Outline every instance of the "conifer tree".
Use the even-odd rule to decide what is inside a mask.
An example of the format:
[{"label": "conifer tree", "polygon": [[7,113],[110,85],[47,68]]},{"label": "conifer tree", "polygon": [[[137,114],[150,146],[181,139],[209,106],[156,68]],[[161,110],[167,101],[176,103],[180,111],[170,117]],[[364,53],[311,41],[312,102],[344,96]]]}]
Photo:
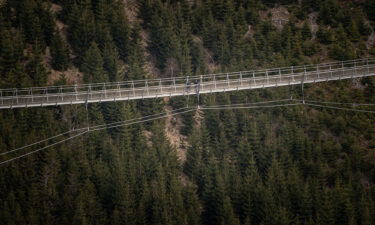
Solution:
[{"label": "conifer tree", "polygon": [[90,46],[87,51],[86,51],[82,60],[81,70],[84,74],[84,82],[89,83],[98,83],[107,81],[107,76],[103,69],[104,62],[99,49],[96,43],[92,42]]},{"label": "conifer tree", "polygon": [[110,41],[109,41],[104,44],[103,55],[103,68],[108,75],[109,81],[113,82],[121,80],[120,79],[118,72],[119,69],[117,68],[119,67],[118,62],[119,57],[114,44]]},{"label": "conifer tree", "polygon": [[129,79],[133,79],[135,80],[140,79],[144,79],[146,76],[146,72],[144,68],[145,62],[145,51],[142,45],[142,40],[140,35],[141,29],[140,25],[137,24],[133,29],[130,36],[131,40],[129,48],[129,56],[127,59],[129,66],[126,74],[126,78]]},{"label": "conifer tree", "polygon": [[311,35],[312,37],[311,33],[310,28],[308,24],[309,23],[304,23],[303,27],[302,28],[301,35],[302,33],[302,38],[303,40],[307,40],[311,39]]},{"label": "conifer tree", "polygon": [[52,66],[55,70],[59,70],[63,71],[67,69],[69,66],[69,50],[67,45],[63,39],[62,38],[59,32],[56,32],[54,36],[53,37],[50,49],[51,50],[52,62],[51,61]]},{"label": "conifer tree", "polygon": [[42,50],[40,46],[39,45],[35,45],[33,51],[30,61],[28,62],[26,66],[26,70],[28,74],[33,81],[34,86],[42,86],[46,85],[47,81],[47,72],[44,66],[42,56]]}]

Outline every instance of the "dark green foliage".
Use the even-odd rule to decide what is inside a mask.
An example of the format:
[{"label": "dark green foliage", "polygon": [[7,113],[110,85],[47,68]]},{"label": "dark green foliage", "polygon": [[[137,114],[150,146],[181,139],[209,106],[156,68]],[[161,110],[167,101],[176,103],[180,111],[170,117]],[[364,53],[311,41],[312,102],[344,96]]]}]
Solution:
[{"label": "dark green foliage", "polygon": [[[0,169],[0,224],[74,224],[137,225],[156,224],[165,225],[316,224],[348,224],[369,225],[375,223],[375,163],[372,150],[375,146],[374,117],[370,114],[297,106],[280,108],[227,110],[199,110],[164,119],[92,132],[4,165]],[[56,85],[64,85],[73,80],[80,82],[68,70],[57,79],[49,76],[48,67],[62,72],[70,67],[80,69],[85,83],[191,75],[305,64],[322,61],[351,59],[375,53],[375,48],[367,49],[366,42],[371,32],[373,2],[293,0],[211,0],[199,1],[177,0],[149,0],[131,1],[109,0],[20,0],[0,3],[0,77],[0,88],[39,86],[52,82]],[[195,107],[198,103],[196,96],[147,100],[40,108],[0,110],[0,152],[10,150],[70,130],[132,119],[186,106]],[[305,86],[305,97],[326,101],[375,103],[375,79],[368,77],[354,83],[343,81]],[[294,87],[201,95],[199,105],[246,103],[301,96],[300,87]],[[259,12],[265,12],[281,3],[290,13],[289,22],[280,29],[275,27],[270,19],[259,16]],[[307,15],[318,11],[319,30],[314,34]],[[29,152],[53,141],[21,150],[19,154]],[[0,160],[5,160],[18,154],[0,155]],[[62,140],[72,134],[57,138]],[[373,110],[369,105],[364,109]]]},{"label": "dark green foliage", "polygon": [[103,82],[107,80],[107,74],[104,72],[103,67],[104,63],[102,58],[101,53],[96,43],[92,42],[90,47],[89,48],[85,53],[82,60],[81,70],[84,74],[84,82],[87,83],[99,83]]},{"label": "dark green foliage", "polygon": [[301,32],[303,40],[309,40],[311,38],[311,34],[310,25],[309,27],[308,23],[304,23],[303,28],[302,26],[302,30]]},{"label": "dark green foliage", "polygon": [[333,32],[330,30],[326,28],[322,27],[317,31],[317,36],[320,42],[321,42],[325,44],[329,44],[333,42],[334,40]]},{"label": "dark green foliage", "polygon": [[369,1],[365,1],[364,6],[365,12],[366,12],[369,19],[373,21],[375,20],[375,16],[373,12],[374,12],[375,8],[375,1],[373,0],[367,0]]},{"label": "dark green foliage", "polygon": [[109,81],[113,82],[121,80],[118,73],[119,67],[118,63],[119,57],[115,47],[113,43],[108,41],[108,42],[104,44],[103,54],[103,69],[107,72],[109,80]]},{"label": "dark green foliage", "polygon": [[47,72],[43,64],[42,54],[41,49],[39,45],[35,45],[32,47],[34,47],[31,58],[28,62],[25,67],[27,73],[32,80],[34,86],[45,86],[47,82]]},{"label": "dark green foliage", "polygon": [[334,26],[337,26],[338,22],[338,15],[340,11],[339,2],[336,0],[326,0],[328,1],[323,1],[323,3],[320,9],[319,14],[319,21],[326,25],[330,24]]},{"label": "dark green foliage", "polygon": [[344,60],[353,59],[357,57],[357,55],[352,43],[349,40],[346,33],[345,32],[343,27],[340,23],[340,25],[335,36],[336,38],[335,42],[331,47],[330,52],[330,56],[335,59],[340,60]]},{"label": "dark green foliage", "polygon": [[63,71],[66,70],[69,66],[70,59],[69,58],[69,50],[67,45],[63,39],[62,38],[59,32],[56,32],[52,40],[51,46],[50,48],[52,59],[51,65],[55,70],[59,70]]},{"label": "dark green foliage", "polygon": [[137,26],[132,30],[131,36],[131,40],[129,48],[129,56],[127,60],[129,66],[125,77],[127,80],[131,80],[144,79],[146,74],[144,67],[146,62],[145,57],[144,58],[145,51],[142,45],[142,41],[140,36],[141,28],[139,25],[135,25]]}]

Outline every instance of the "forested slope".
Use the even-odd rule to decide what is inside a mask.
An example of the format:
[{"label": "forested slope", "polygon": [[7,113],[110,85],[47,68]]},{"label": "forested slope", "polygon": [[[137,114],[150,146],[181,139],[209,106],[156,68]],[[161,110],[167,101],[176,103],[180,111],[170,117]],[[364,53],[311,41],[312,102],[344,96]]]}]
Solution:
[{"label": "forested slope", "polygon": [[[375,223],[375,114],[300,106],[291,106],[282,108],[198,111],[166,119],[93,132],[0,166],[0,224],[176,224],[202,224],[207,225],[226,224],[348,224],[369,225]],[[158,77],[185,76],[208,73],[234,71],[371,57],[375,54],[374,14],[375,1],[301,0],[138,0],[6,0],[0,2],[0,88],[24,87],[124,80]],[[174,98],[84,105],[6,110],[0,110],[0,153],[32,143],[69,130],[124,120],[178,108],[197,105],[197,98]],[[334,102],[375,103],[375,78],[305,85],[303,94],[306,99]],[[205,95],[200,95],[200,104],[214,105],[264,101],[302,97],[301,86]],[[43,143],[8,155],[0,155],[1,162],[47,145]],[[177,141],[171,143],[169,129],[178,130]],[[364,106],[359,109],[375,110],[373,106]]]}]

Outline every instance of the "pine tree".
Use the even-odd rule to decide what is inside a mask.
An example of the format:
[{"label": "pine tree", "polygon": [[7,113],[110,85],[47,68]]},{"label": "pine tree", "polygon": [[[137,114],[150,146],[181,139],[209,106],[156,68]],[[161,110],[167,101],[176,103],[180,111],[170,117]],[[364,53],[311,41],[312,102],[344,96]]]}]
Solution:
[{"label": "pine tree", "polygon": [[302,38],[303,40],[307,40],[311,39],[312,35],[310,29],[310,28],[307,22],[305,22],[302,28],[301,34],[302,32]]},{"label": "pine tree", "polygon": [[55,70],[59,70],[63,71],[67,69],[69,66],[69,50],[67,45],[63,39],[62,38],[59,32],[56,32],[53,37],[50,49],[51,50],[52,62],[51,61],[52,66]]},{"label": "pine tree", "polygon": [[104,44],[103,55],[103,68],[108,75],[109,81],[111,82],[115,82],[120,80],[120,78],[118,72],[119,68],[118,61],[119,57],[114,44],[110,41],[108,41],[108,42]]},{"label": "pine tree", "polygon": [[141,36],[140,35],[141,29],[140,25],[135,25],[131,33],[131,40],[129,48],[129,55],[127,59],[127,61],[129,65],[128,69],[126,73],[126,79],[135,79],[133,80],[144,79],[146,76],[146,72],[144,68],[145,62],[145,50],[143,49]]},{"label": "pine tree", "polygon": [[349,29],[349,36],[353,42],[358,42],[360,39],[360,35],[357,24],[355,21],[351,21],[350,25],[348,29]]},{"label": "pine tree", "polygon": [[21,34],[17,31],[13,32],[9,30],[5,29],[1,32],[2,36],[0,40],[1,40],[1,48],[0,53],[1,57],[0,66],[0,71],[1,69],[3,75],[7,72],[8,72],[13,68],[15,67],[15,64],[20,62],[23,58],[23,52],[24,44],[21,38]]},{"label": "pine tree", "polygon": [[129,55],[129,48],[130,27],[123,9],[123,5],[119,2],[115,4],[116,8],[113,13],[110,17],[108,22],[110,26],[110,28],[114,43],[116,44],[118,51],[118,53],[123,61],[127,61],[126,60]]},{"label": "pine tree", "polygon": [[39,45],[35,45],[33,49],[32,55],[30,60],[27,64],[26,66],[26,70],[33,82],[33,85],[38,86],[42,86],[46,85],[47,81],[47,71],[43,63],[41,48]]},{"label": "pine tree", "polygon": [[86,51],[82,60],[81,70],[84,74],[84,82],[89,83],[98,83],[108,81],[107,76],[103,69],[104,62],[99,49],[96,43],[92,41],[91,45],[87,51]]},{"label": "pine tree", "polygon": [[71,11],[69,14],[69,18],[68,22],[69,26],[69,37],[70,43],[74,51],[77,56],[79,61],[82,60],[85,53],[95,39],[95,23],[94,16],[90,8],[89,4],[85,4],[84,0],[81,5],[73,4]]}]

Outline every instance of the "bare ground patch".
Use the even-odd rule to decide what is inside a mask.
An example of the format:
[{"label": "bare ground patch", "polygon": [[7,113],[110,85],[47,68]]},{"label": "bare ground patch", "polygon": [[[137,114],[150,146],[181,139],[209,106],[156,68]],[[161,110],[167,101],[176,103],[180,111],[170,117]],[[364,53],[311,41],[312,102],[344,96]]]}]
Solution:
[{"label": "bare ground patch", "polygon": [[165,106],[164,109],[169,114],[165,121],[165,133],[167,138],[174,149],[176,149],[178,158],[179,158],[182,163],[186,160],[186,153],[188,145],[188,141],[186,136],[182,135],[180,132],[181,128],[183,125],[181,117],[177,116],[171,116],[169,112],[173,109],[169,106]]},{"label": "bare ground patch", "polygon": [[271,16],[270,21],[271,19],[271,23],[279,30],[282,30],[285,25],[289,22],[289,18],[290,14],[287,9],[283,6],[279,6],[267,10],[265,11],[260,11],[259,14],[261,19],[263,20],[267,20],[270,13]]},{"label": "bare ground patch", "polygon": [[47,84],[49,85],[53,85],[55,81],[57,81],[61,79],[64,76],[66,80],[67,84],[71,85],[74,84],[78,84],[82,83],[83,77],[83,75],[77,68],[73,67],[74,68],[70,68],[65,71],[58,71],[51,69],[48,78]]}]

